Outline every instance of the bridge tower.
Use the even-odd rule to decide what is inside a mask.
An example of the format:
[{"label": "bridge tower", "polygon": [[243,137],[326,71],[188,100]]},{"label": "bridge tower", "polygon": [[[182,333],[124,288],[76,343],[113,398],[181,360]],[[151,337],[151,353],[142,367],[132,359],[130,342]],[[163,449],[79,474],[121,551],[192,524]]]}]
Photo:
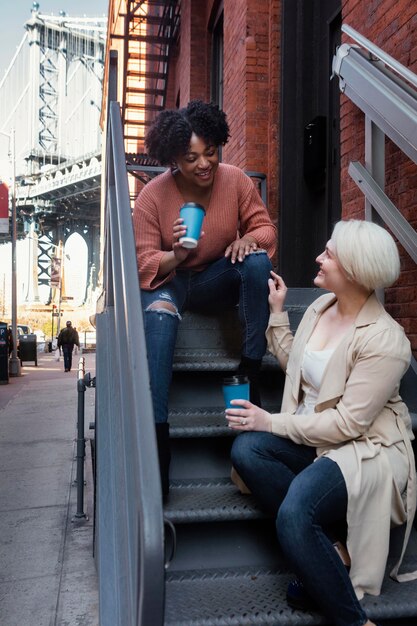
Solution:
[{"label": "bridge tower", "polygon": [[[37,272],[28,271],[26,302],[51,302],[54,294],[50,284],[51,258],[73,233],[78,233],[85,240],[88,250],[88,261],[84,270],[89,279],[85,291],[85,298],[93,291],[97,281],[95,267],[99,267],[99,241],[101,165],[101,143],[100,118],[107,18],[70,17],[62,10],[58,16],[41,14],[39,2],[34,2],[30,18],[24,26],[26,32],[0,84],[0,130],[8,134],[13,127],[16,137],[15,166],[17,186],[16,190],[19,236],[28,236],[33,244],[29,255],[37,265]],[[2,155],[0,145],[0,177],[5,178],[4,172],[8,164],[6,155]]]}]

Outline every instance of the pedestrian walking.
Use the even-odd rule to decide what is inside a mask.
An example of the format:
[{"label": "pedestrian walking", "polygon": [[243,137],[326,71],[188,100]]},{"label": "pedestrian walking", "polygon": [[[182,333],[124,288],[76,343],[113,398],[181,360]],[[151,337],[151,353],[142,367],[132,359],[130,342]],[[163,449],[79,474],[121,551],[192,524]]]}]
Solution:
[{"label": "pedestrian walking", "polygon": [[72,321],[66,321],[66,327],[60,331],[57,344],[58,345],[58,349],[62,348],[64,359],[64,364],[65,372],[71,371],[72,363],[72,355],[75,344],[79,348],[80,346],[78,333],[75,328],[72,327]]}]

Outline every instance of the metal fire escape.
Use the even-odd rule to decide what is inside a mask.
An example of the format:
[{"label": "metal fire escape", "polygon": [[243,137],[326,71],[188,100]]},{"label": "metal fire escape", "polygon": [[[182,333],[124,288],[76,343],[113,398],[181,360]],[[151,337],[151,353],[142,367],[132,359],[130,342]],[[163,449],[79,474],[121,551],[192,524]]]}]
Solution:
[{"label": "metal fire escape", "polygon": [[124,24],[124,34],[120,36],[124,39],[123,96],[121,107],[126,151],[129,163],[149,163],[145,155],[144,140],[146,129],[159,111],[165,108],[168,81],[169,55],[171,47],[175,41],[179,26],[180,10],[180,0],[128,0]]}]

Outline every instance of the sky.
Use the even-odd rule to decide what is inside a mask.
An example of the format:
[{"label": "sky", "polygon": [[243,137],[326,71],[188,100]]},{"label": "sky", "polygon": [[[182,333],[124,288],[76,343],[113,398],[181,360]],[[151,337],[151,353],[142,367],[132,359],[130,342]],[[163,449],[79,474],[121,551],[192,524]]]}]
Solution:
[{"label": "sky", "polygon": [[[32,3],[31,0],[2,0],[1,5],[0,30],[0,79],[3,78],[5,71],[10,63],[17,48],[25,32],[24,24],[31,16]],[[62,9],[69,15],[75,17],[84,16],[93,17],[107,15],[108,7],[108,0],[39,0],[39,13],[58,15]]]}]

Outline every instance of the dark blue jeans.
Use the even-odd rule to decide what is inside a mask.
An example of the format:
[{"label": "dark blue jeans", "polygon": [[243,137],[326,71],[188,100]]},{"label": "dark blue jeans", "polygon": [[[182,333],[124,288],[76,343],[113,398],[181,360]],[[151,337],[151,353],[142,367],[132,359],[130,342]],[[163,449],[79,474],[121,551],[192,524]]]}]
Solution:
[{"label": "dark blue jeans", "polygon": [[[214,262],[202,272],[178,271],[175,277],[168,283],[152,291],[141,290],[142,305],[144,313],[144,322],[155,422],[166,422],[168,418],[168,399],[172,373],[173,358],[178,326],[182,313],[187,309],[203,312],[218,312],[237,305],[243,332],[242,355],[255,360],[263,359],[266,349],[265,333],[269,317],[268,293],[269,294],[268,282],[272,266],[266,252],[260,251],[247,256],[242,262],[231,263],[230,259],[222,258]],[[149,308],[158,301],[170,302],[176,310],[171,312],[165,308]]]},{"label": "dark blue jeans", "polygon": [[333,546],[336,537],[332,536],[334,528],[345,524],[347,508],[347,491],[343,476],[337,464],[325,457],[316,460],[315,448],[296,444],[289,440],[264,432],[247,432],[239,435],[233,443],[231,455],[233,465],[241,477],[266,510],[276,515],[276,529],[280,545],[291,567],[304,584],[307,590],[334,626],[362,626],[368,619],[357,598],[346,569]]},{"label": "dark blue jeans", "polygon": [[71,370],[72,364],[72,356],[74,344],[62,344],[62,348],[64,360],[64,366],[65,370]]}]

